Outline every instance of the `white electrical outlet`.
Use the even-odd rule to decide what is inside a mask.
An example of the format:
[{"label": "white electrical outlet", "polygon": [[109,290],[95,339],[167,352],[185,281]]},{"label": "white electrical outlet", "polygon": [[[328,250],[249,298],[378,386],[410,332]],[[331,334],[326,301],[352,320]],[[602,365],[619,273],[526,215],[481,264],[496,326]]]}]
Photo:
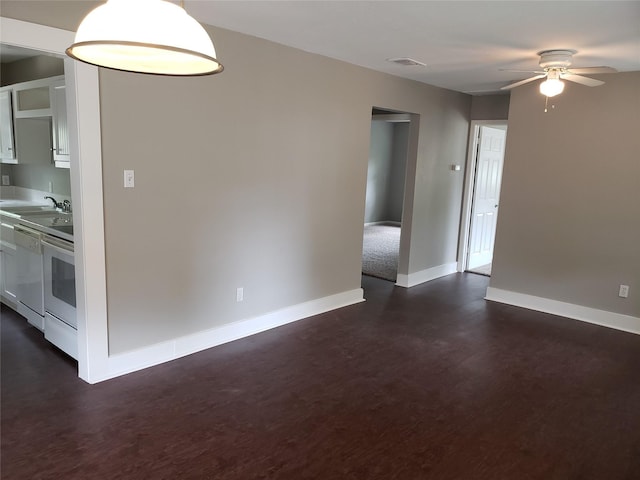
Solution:
[{"label": "white electrical outlet", "polygon": [[124,170],[124,187],[127,188],[134,188],[135,184],[134,174],[134,170]]},{"label": "white electrical outlet", "polygon": [[48,191],[49,193],[53,193],[53,183],[54,182],[50,181],[48,183]]},{"label": "white electrical outlet", "polygon": [[2,175],[2,185],[5,186],[9,186],[10,184],[10,176],[8,175]]},{"label": "white electrical outlet", "polygon": [[243,300],[243,287],[238,287],[236,291],[236,301],[238,302],[242,302]]},{"label": "white electrical outlet", "polygon": [[629,286],[627,285],[620,285],[619,290],[619,297],[626,298],[628,297],[629,293]]}]

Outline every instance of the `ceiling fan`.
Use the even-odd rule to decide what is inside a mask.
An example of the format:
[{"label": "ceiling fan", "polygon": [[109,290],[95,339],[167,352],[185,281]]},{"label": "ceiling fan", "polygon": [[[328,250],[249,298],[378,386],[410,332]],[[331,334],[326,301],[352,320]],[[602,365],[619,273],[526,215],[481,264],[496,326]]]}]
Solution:
[{"label": "ceiling fan", "polygon": [[537,74],[528,78],[505,86],[500,89],[507,90],[546,77],[545,81],[541,83],[540,88],[541,93],[549,97],[557,95],[563,91],[564,87],[562,80],[566,80],[592,87],[599,86],[606,82],[583,76],[581,74],[615,73],[617,70],[613,68],[604,66],[579,68],[570,68],[572,62],[572,58],[576,50],[546,50],[538,52],[540,59],[539,64],[542,70],[534,71],[511,70],[509,71],[528,72]]}]

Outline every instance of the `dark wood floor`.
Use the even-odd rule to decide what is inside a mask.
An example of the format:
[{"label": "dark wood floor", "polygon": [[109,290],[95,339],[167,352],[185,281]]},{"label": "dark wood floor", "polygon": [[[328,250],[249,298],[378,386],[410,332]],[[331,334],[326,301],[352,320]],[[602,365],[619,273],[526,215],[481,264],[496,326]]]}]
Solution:
[{"label": "dark wood floor", "polygon": [[92,386],[77,379],[75,364],[46,343],[24,320],[8,309],[2,308],[2,479],[234,479],[303,479],[610,480],[640,478],[640,336],[484,301],[488,278],[471,274],[456,274],[407,290],[370,277],[362,277],[368,302],[324,314],[133,374]]}]

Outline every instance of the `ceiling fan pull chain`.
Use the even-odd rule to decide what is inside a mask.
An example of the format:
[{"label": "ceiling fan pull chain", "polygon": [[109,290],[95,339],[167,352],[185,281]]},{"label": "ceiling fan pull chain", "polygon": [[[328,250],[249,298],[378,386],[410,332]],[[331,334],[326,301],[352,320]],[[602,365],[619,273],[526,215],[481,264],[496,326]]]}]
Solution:
[{"label": "ceiling fan pull chain", "polygon": [[[547,113],[548,111],[548,101],[550,97],[545,96],[545,104],[544,113]],[[555,109],[555,104],[552,104],[550,107],[552,110]]]}]

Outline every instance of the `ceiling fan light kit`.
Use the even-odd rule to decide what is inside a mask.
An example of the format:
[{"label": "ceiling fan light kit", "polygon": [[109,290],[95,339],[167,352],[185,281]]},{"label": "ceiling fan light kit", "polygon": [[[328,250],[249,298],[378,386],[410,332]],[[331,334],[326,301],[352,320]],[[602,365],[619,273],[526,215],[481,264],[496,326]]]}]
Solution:
[{"label": "ceiling fan light kit", "polygon": [[548,97],[552,97],[557,95],[563,92],[564,88],[564,82],[560,78],[560,73],[556,70],[550,70],[547,76],[547,79],[540,84],[540,92],[544,95]]},{"label": "ceiling fan light kit", "polygon": [[551,80],[546,80],[540,84],[540,92],[544,95],[548,97],[553,97],[563,92],[564,88],[564,82],[558,79],[553,79]]},{"label": "ceiling fan light kit", "polygon": [[539,64],[543,71],[530,71],[537,74],[529,78],[513,83],[501,88],[505,91],[521,85],[540,79],[545,79],[540,85],[540,92],[548,98],[560,94],[564,89],[564,80],[570,81],[591,87],[605,84],[602,81],[580,75],[579,74],[613,73],[617,71],[610,67],[599,66],[601,67],[571,68],[573,56],[578,51],[574,50],[565,49],[563,50],[545,50],[537,53],[540,57]]},{"label": "ceiling fan light kit", "polygon": [[108,0],[105,4],[98,6],[85,17],[78,28],[74,42],[66,51],[70,57],[93,65],[130,72],[164,75],[183,76],[209,75],[222,72],[223,66],[216,58],[216,52],[212,41],[205,29],[180,6],[164,0]]}]

